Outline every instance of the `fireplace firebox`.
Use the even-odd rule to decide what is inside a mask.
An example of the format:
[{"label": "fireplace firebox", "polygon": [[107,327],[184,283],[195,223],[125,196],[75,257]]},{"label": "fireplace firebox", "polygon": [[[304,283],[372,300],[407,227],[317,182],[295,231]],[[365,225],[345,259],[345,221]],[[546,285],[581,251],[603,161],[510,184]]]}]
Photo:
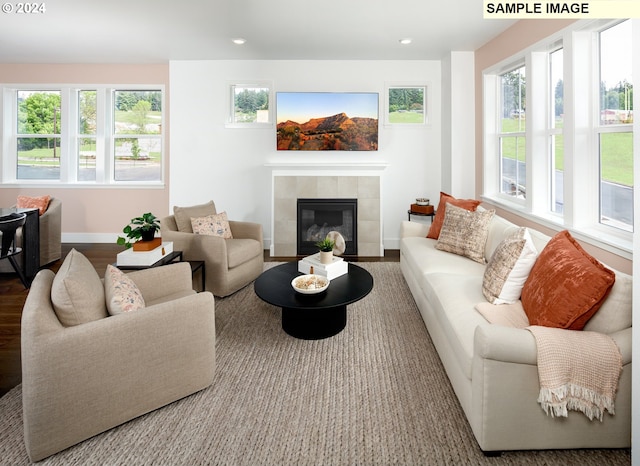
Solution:
[{"label": "fireplace firebox", "polygon": [[344,237],[346,245],[345,255],[357,255],[357,199],[348,199],[344,198],[330,199],[315,198],[311,199],[299,199],[297,201],[297,255],[308,255],[316,253],[318,249],[314,243],[323,239],[331,231],[337,231]]}]

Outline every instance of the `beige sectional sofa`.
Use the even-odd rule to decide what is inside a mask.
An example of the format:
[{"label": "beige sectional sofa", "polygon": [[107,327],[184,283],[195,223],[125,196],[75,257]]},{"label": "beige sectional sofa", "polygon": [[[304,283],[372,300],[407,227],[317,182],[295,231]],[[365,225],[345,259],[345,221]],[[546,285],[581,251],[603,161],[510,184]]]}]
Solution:
[{"label": "beige sectional sofa", "polygon": [[[593,448],[612,448],[631,447],[631,333],[631,276],[616,271],[616,282],[602,306],[584,329],[610,334],[620,350],[623,365],[615,401],[615,416],[605,413],[603,421],[589,419],[580,412],[570,411],[568,417],[553,417],[546,415],[537,400],[540,390],[538,375],[536,341],[529,330],[491,324],[474,308],[477,303],[487,302],[482,292],[483,277],[486,265],[462,256],[436,249],[437,240],[426,238],[430,225],[404,221],[401,228],[400,264],[403,273],[456,394],[481,449],[486,453],[508,450]],[[500,242],[517,226],[496,215],[490,222],[484,256],[489,259]],[[538,251],[542,250],[550,238],[530,228],[531,237]]]}]

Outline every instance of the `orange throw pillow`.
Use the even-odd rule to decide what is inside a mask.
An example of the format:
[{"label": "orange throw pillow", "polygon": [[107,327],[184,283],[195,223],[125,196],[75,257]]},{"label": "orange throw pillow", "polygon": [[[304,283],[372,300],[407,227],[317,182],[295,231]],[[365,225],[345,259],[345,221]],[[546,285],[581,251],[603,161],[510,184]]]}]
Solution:
[{"label": "orange throw pillow", "polygon": [[602,304],[610,291],[615,281],[615,273],[605,267],[582,248],[567,230],[558,233],[547,244],[538,257],[523,288],[521,299],[523,307],[531,325],[536,325],[574,330],[581,330]]},{"label": "orange throw pillow", "polygon": [[18,195],[16,207],[19,208],[39,208],[39,215],[43,215],[47,209],[51,198],[47,195],[39,197],[19,196]]},{"label": "orange throw pillow", "polygon": [[440,234],[441,229],[444,222],[445,212],[445,204],[450,203],[458,207],[464,208],[469,211],[475,211],[477,207],[482,201],[471,199],[458,199],[444,192],[440,192],[440,198],[438,206],[427,236],[427,238],[438,239]]}]

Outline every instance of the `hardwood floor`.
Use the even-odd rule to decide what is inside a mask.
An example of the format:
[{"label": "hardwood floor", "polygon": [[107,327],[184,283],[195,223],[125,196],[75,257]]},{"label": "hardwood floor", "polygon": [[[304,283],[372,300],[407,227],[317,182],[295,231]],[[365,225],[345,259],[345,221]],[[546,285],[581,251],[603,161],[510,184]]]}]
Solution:
[{"label": "hardwood floor", "polygon": [[[15,273],[0,273],[0,397],[21,382],[20,339],[20,324],[22,309],[28,293]],[[107,264],[115,263],[117,253],[121,251],[123,247],[113,244],[64,243],[62,247],[63,258],[73,248],[83,253],[95,267],[99,275],[103,277]],[[348,257],[347,260],[357,262],[399,262],[399,250],[387,250],[384,257]],[[297,259],[290,257],[270,257],[268,251],[265,251],[265,261],[287,261]],[[55,272],[59,269],[62,259],[46,266]]]}]

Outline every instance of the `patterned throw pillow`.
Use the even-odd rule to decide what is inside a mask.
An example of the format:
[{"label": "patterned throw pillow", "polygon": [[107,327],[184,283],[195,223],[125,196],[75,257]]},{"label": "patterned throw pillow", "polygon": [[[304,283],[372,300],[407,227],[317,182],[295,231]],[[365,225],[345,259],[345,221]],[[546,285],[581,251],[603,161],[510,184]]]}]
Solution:
[{"label": "patterned throw pillow", "polygon": [[109,264],[106,270],[104,280],[106,302],[108,311],[110,315],[115,315],[127,312],[135,311],[145,307],[144,299],[138,287],[127,275],[117,268]]},{"label": "patterned throw pillow", "polygon": [[230,239],[233,237],[231,231],[226,212],[220,212],[222,213],[200,217],[191,217],[191,225],[194,233],[197,234],[222,237],[224,239]]},{"label": "patterned throw pillow", "polygon": [[527,228],[521,227],[503,239],[494,252],[487,265],[483,279],[482,291],[485,298],[492,304],[508,304],[513,303],[520,299],[522,289],[537,258],[537,252]]},{"label": "patterned throw pillow", "polygon": [[16,206],[18,208],[39,208],[39,215],[43,215],[46,211],[49,205],[50,201],[50,196],[47,195],[39,197],[18,196]]},{"label": "patterned throw pillow", "polygon": [[445,211],[445,206],[449,203],[470,211],[475,211],[477,207],[482,201],[471,199],[458,199],[444,192],[440,192],[440,200],[435,215],[432,219],[431,225],[426,238],[438,239],[444,221]]},{"label": "patterned throw pillow", "polygon": [[489,226],[495,212],[494,210],[489,210],[478,212],[472,212],[447,202],[445,206],[445,211],[444,220],[436,246],[437,249],[460,255],[467,257],[479,263],[485,263],[484,251],[488,233]]},{"label": "patterned throw pillow", "polygon": [[563,328],[573,330],[582,330],[589,319],[596,313],[611,290],[615,281],[615,273],[604,266],[584,250],[568,231],[564,230],[555,235],[542,250],[524,285],[521,298],[523,306],[531,325]]}]

